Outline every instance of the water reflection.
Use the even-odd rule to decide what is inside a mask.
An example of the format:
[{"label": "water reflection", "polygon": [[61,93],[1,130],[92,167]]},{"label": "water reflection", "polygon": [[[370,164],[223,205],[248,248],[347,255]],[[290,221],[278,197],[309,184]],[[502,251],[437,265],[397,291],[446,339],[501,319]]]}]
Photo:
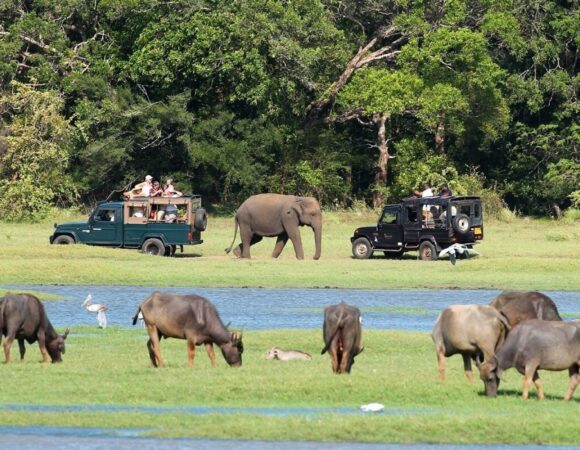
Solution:
[{"label": "water reflection", "polygon": [[567,450],[574,448],[561,446],[481,445],[417,444],[361,443],[338,442],[266,441],[254,441],[215,439],[163,439],[144,437],[145,430],[128,429],[124,430],[95,428],[49,427],[32,427],[0,426],[0,447],[4,450],[68,449],[99,450],[105,449],[168,450],[195,449],[220,450],[269,450],[273,448],[284,450],[313,450],[324,449],[341,450],[372,450],[376,449],[393,450],[442,450],[446,449],[457,450],[461,449],[478,450],[500,449],[505,450],[546,450],[550,449]]}]

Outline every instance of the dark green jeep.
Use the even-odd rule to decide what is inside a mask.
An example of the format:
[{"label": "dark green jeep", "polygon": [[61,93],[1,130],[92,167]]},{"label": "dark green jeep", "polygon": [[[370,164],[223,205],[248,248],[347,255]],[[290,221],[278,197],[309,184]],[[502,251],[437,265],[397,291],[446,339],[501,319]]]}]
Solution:
[{"label": "dark green jeep", "polygon": [[165,197],[144,198],[122,201],[100,202],[90,215],[88,222],[56,224],[54,232],[50,238],[50,244],[68,244],[81,243],[92,245],[139,249],[151,255],[170,256],[174,254],[178,245],[183,252],[183,245],[202,244],[201,233],[207,227],[207,213],[201,206],[201,196],[169,198]]}]

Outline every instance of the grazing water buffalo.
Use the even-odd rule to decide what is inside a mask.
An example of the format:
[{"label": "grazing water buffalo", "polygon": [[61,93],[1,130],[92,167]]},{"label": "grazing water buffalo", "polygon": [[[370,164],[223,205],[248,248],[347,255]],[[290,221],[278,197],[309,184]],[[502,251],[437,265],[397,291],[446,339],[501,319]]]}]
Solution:
[{"label": "grazing water buffalo", "polygon": [[433,329],[432,338],[436,348],[441,383],[445,381],[445,358],[459,353],[463,356],[465,374],[469,382],[473,383],[473,376],[471,364],[472,356],[478,364],[483,353],[483,361],[488,361],[502,344],[510,327],[507,319],[491,306],[481,305],[453,305],[443,310],[439,316]]},{"label": "grazing water buffalo", "polygon": [[61,355],[65,353],[65,340],[69,332],[68,328],[63,335],[58,335],[48,318],[43,305],[37,297],[29,294],[7,294],[0,301],[0,341],[3,335],[6,337],[4,343],[5,362],[9,364],[11,346],[15,338],[18,340],[21,362],[26,352],[24,340],[31,344],[37,341],[45,363],[49,362],[49,358],[54,363],[62,361]]},{"label": "grazing water buffalo", "polygon": [[552,321],[562,321],[555,304],[549,297],[539,292],[527,292],[505,291],[491,301],[490,306],[492,306],[505,315],[509,322],[511,327],[515,327],[519,323],[525,320],[536,319]]},{"label": "grazing water buffalo", "polygon": [[497,391],[502,373],[509,368],[515,367],[518,372],[524,375],[523,399],[527,399],[531,382],[535,384],[539,399],[544,399],[544,393],[538,373],[538,369],[554,371],[569,370],[570,379],[568,389],[563,400],[570,400],[580,379],[579,371],[580,357],[580,321],[561,322],[538,320],[529,320],[514,328],[510,333],[501,349],[487,362],[481,365],[480,372],[481,379],[484,383],[486,395],[496,397]]},{"label": "grazing water buffalo", "polygon": [[279,360],[283,361],[296,360],[312,360],[311,355],[305,352],[294,350],[284,350],[277,347],[272,347],[266,355],[266,360]]},{"label": "grazing water buffalo", "polygon": [[338,304],[329,306],[325,308],[324,313],[323,336],[325,344],[321,354],[329,351],[331,358],[332,369],[334,373],[350,373],[351,368],[354,363],[354,357],[362,352],[361,343],[361,315],[359,309],[344,302]]},{"label": "grazing water buffalo", "polygon": [[214,343],[219,346],[226,361],[231,367],[239,367],[242,363],[242,354],[243,350],[242,337],[235,332],[230,333],[222,322],[214,305],[205,298],[195,295],[182,295],[154,292],[150,297],[143,301],[137,310],[133,319],[133,326],[137,321],[141,312],[150,338],[147,343],[151,361],[154,367],[164,367],[164,362],[161,356],[159,343],[160,339],[170,337],[187,340],[188,348],[188,366],[193,367],[196,345],[205,344],[207,352],[213,366],[218,365],[213,348]]}]

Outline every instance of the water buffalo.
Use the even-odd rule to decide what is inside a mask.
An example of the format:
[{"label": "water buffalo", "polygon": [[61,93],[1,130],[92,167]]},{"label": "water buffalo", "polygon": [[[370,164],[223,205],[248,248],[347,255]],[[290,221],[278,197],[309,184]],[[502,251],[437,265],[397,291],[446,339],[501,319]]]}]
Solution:
[{"label": "water buffalo", "polygon": [[570,400],[580,379],[579,371],[580,357],[580,321],[559,322],[555,321],[529,320],[515,327],[509,334],[502,348],[487,362],[481,365],[480,372],[481,379],[484,383],[486,395],[496,397],[501,375],[506,370],[513,367],[524,376],[523,399],[527,399],[531,382],[535,384],[539,399],[544,399],[544,393],[538,373],[538,369],[556,371],[568,369],[570,377],[569,386],[563,400]]},{"label": "water buffalo", "polygon": [[324,313],[323,336],[325,345],[320,354],[329,351],[331,358],[332,369],[334,373],[350,373],[351,368],[354,363],[355,356],[362,352],[361,342],[362,323],[360,309],[342,302],[339,304],[329,306],[325,308]]},{"label": "water buffalo", "polygon": [[11,346],[15,338],[18,340],[21,362],[26,352],[24,340],[31,344],[37,341],[45,364],[50,360],[54,363],[63,361],[61,355],[65,353],[65,341],[69,332],[68,328],[63,335],[58,335],[48,318],[43,305],[37,297],[29,294],[7,294],[0,301],[0,341],[3,335],[6,337],[4,343],[5,362],[9,364]]},{"label": "water buffalo", "polygon": [[266,360],[279,360],[283,361],[296,360],[312,360],[311,355],[305,352],[294,350],[284,350],[277,347],[273,347],[266,353]]},{"label": "water buffalo", "polygon": [[519,323],[525,320],[533,319],[537,319],[553,321],[562,321],[555,304],[549,297],[539,292],[529,292],[505,291],[490,302],[490,306],[492,306],[505,315],[509,322],[511,327],[515,327]]},{"label": "water buffalo", "polygon": [[207,352],[213,366],[218,365],[213,348],[214,343],[219,346],[226,361],[231,367],[239,367],[242,363],[242,354],[243,350],[242,337],[235,332],[230,333],[222,322],[214,305],[205,298],[195,295],[179,295],[167,293],[153,292],[151,296],[142,302],[132,319],[135,326],[141,312],[150,338],[147,343],[151,361],[154,367],[164,367],[164,362],[161,356],[159,343],[160,339],[170,337],[187,340],[188,348],[188,366],[193,367],[196,345],[205,344]]},{"label": "water buffalo", "polygon": [[481,305],[452,305],[442,311],[437,320],[433,329],[432,338],[436,348],[441,383],[445,381],[445,358],[459,353],[463,356],[465,374],[469,382],[473,383],[473,375],[471,365],[471,358],[475,358],[478,364],[481,360],[488,361],[504,341],[507,332],[510,328],[507,319],[491,306]]}]

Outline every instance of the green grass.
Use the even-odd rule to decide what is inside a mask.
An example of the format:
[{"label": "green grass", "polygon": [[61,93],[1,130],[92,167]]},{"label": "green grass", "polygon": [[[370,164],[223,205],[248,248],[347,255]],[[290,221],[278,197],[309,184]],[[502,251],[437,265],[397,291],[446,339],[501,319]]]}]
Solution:
[{"label": "green grass", "polygon": [[[150,257],[133,250],[91,247],[82,245],[68,246],[49,246],[48,237],[52,232],[52,222],[39,224],[14,224],[0,223],[0,239],[6,237],[0,247],[0,284],[99,284],[169,286],[238,287],[248,286],[279,287],[401,288],[405,289],[446,288],[580,290],[580,242],[577,223],[526,219],[518,219],[511,223],[487,222],[485,228],[485,239],[477,248],[482,257],[466,261],[460,260],[455,267],[446,260],[429,263],[416,261],[416,252],[406,254],[404,260],[388,260],[380,255],[370,260],[358,261],[351,257],[350,237],[355,227],[372,224],[376,219],[375,215],[333,212],[324,214],[322,259],[297,261],[290,242],[279,259],[270,258],[275,240],[267,238],[252,247],[252,260],[240,260],[224,253],[233,238],[233,218],[210,217],[208,229],[203,235],[204,244],[187,247],[185,253],[173,258]],[[309,228],[301,228],[306,258],[311,258],[314,252],[313,234]],[[53,219],[61,222],[81,219],[67,216]]]},{"label": "green grass", "polygon": [[[246,332],[244,362],[241,369],[228,368],[220,354],[218,368],[212,368],[204,351],[198,347],[194,369],[187,368],[185,341],[169,339],[162,342],[162,352],[168,364],[164,369],[149,368],[144,329],[126,330],[112,328],[104,331],[84,327],[72,329],[63,363],[59,365],[41,365],[37,346],[29,347],[26,362],[0,366],[1,379],[0,404],[155,406],[159,407],[198,406],[257,408],[264,407],[353,408],[353,415],[329,414],[267,416],[254,413],[194,415],[182,412],[152,413],[137,411],[73,411],[51,412],[0,410],[0,425],[62,425],[82,427],[147,428],[152,436],[258,439],[393,442],[560,444],[576,444],[580,440],[579,391],[572,402],[563,402],[562,397],[567,387],[567,372],[540,372],[548,399],[540,403],[533,393],[529,401],[520,400],[522,377],[513,370],[508,371],[497,399],[485,398],[480,380],[469,386],[463,374],[461,357],[447,358],[448,376],[445,385],[438,382],[435,353],[429,335],[425,333],[364,330],[363,335],[365,350],[357,359],[350,376],[332,375],[328,355],[319,355],[322,344],[320,330],[289,330]],[[266,361],[263,354],[273,345],[296,348],[312,353],[314,360],[292,362]],[[355,410],[368,401],[385,404],[386,413],[363,416]]]}]

